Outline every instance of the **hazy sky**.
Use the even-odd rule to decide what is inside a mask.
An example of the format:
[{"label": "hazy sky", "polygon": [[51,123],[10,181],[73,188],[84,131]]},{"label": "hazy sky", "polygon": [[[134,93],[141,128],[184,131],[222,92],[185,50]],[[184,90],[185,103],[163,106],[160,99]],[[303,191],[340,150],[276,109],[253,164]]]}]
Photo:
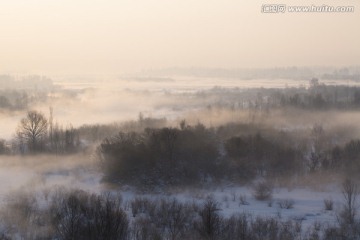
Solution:
[{"label": "hazy sky", "polygon": [[[360,65],[360,5],[358,0],[317,0],[309,1],[287,0],[276,1],[242,0],[0,0],[0,72],[51,74],[84,73],[122,73],[151,68],[174,67],[260,67],[325,65],[329,66]],[[261,4],[270,3],[284,3],[290,5],[355,5],[355,13],[299,13],[265,14],[261,13]]]}]

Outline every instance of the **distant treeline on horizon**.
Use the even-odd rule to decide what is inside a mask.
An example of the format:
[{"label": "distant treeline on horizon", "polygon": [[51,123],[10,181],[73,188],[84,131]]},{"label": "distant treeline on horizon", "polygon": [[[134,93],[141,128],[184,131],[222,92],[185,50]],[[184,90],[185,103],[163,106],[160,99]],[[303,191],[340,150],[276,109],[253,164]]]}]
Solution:
[{"label": "distant treeline on horizon", "polygon": [[202,77],[234,78],[247,79],[256,79],[261,78],[280,79],[307,80],[316,77],[325,80],[349,80],[360,81],[360,66],[339,68],[331,67],[293,67],[265,68],[175,68],[167,68],[155,70],[146,70],[140,73],[142,74],[153,75],[180,75]]}]

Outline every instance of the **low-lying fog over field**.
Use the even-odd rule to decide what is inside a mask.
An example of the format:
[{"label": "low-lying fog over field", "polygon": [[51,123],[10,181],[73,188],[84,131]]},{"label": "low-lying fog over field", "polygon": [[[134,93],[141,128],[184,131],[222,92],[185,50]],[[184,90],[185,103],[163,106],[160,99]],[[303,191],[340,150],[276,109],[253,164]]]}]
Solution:
[{"label": "low-lying fog over field", "polygon": [[[236,105],[242,104],[249,99],[241,94],[250,89],[255,89],[253,95],[257,92],[261,92],[261,88],[269,88],[283,90],[289,88],[308,88],[310,79],[282,79],[276,78],[248,79],[229,77],[206,77],[169,75],[171,77],[161,76],[152,77],[139,75],[134,77],[112,76],[54,76],[53,84],[50,89],[44,89],[39,83],[23,88],[20,83],[17,91],[30,91],[29,97],[39,95],[32,98],[40,98],[31,103],[31,109],[36,109],[49,116],[49,107],[53,108],[54,119],[64,125],[72,124],[77,127],[85,124],[108,123],[137,119],[139,113],[150,116],[172,120],[190,115],[195,112],[193,119],[200,118],[198,111],[210,106],[224,103]],[[3,123],[0,127],[1,138],[10,139],[18,123],[23,116],[23,111],[12,111],[8,113],[5,109],[0,112]],[[358,86],[360,82],[347,79],[325,79],[320,83],[333,86],[339,85]],[[207,115],[198,121],[208,124],[212,122],[218,122],[220,118],[232,117],[227,114],[210,119]],[[4,84],[4,92],[7,89]]]}]

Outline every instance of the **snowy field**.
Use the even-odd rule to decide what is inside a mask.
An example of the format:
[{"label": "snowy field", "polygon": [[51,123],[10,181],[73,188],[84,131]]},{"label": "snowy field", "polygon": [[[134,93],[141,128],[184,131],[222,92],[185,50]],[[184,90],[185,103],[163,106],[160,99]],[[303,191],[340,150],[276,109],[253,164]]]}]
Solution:
[{"label": "snowy field", "polygon": [[[301,222],[304,229],[308,228],[317,222],[332,224],[336,224],[336,216],[342,205],[343,200],[339,185],[329,184],[316,189],[308,187],[296,187],[292,188],[278,187],[274,187],[272,200],[260,201],[256,200],[253,196],[253,189],[250,185],[242,186],[228,185],[230,186],[212,186],[211,184],[203,188],[198,188],[176,189],[171,191],[154,193],[142,192],[137,191],[128,186],[118,187],[113,187],[103,184],[101,180],[102,176],[96,167],[93,162],[83,156],[64,157],[60,158],[43,156],[36,159],[24,158],[13,158],[1,159],[0,178],[0,201],[4,203],[15,194],[21,192],[26,192],[32,194],[41,193],[61,187],[72,189],[81,189],[93,193],[114,192],[122,196],[124,206],[129,205],[130,201],[140,197],[152,200],[163,199],[176,199],[184,203],[196,203],[200,205],[209,197],[213,198],[219,205],[221,215],[228,217],[237,213],[245,213],[253,216],[272,217],[284,220],[293,220]],[[325,199],[334,201],[334,209],[330,211],[325,209],[324,202]],[[280,207],[281,202],[293,202],[290,209]],[[125,208],[131,217],[131,209]]]},{"label": "snowy field", "polygon": [[[317,222],[334,225],[337,221],[337,213],[341,208],[343,199],[340,191],[334,189],[333,191],[316,191],[309,188],[295,188],[291,190],[284,188],[275,188],[272,200],[264,201],[258,201],[253,196],[253,191],[251,187],[237,186],[239,187],[232,186],[230,187],[220,187],[212,189],[198,189],[186,190],[172,194],[142,194],[131,191],[120,191],[125,203],[139,197],[143,197],[151,199],[160,199],[165,198],[170,199],[174,198],[184,203],[197,203],[201,205],[209,196],[219,203],[220,213],[223,217],[230,217],[235,214],[240,213],[248,214],[254,217],[267,217],[276,218],[284,221],[291,220],[301,222],[304,229],[311,227]],[[330,211],[325,209],[324,204],[324,199],[332,199],[334,203],[334,209]],[[280,203],[285,201],[293,201],[293,205],[291,209],[280,208]]]}]

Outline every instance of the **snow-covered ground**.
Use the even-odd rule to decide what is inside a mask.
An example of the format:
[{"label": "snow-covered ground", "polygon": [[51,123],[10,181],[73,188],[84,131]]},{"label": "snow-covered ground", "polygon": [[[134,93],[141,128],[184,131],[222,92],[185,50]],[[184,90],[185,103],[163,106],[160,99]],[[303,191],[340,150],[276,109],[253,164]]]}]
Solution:
[{"label": "snow-covered ground", "polygon": [[[135,198],[140,197],[148,198],[152,200],[165,198],[170,199],[174,198],[184,203],[186,202],[202,204],[209,196],[219,203],[220,210],[220,214],[225,217],[230,217],[235,214],[240,213],[244,213],[249,214],[254,217],[256,216],[277,218],[283,220],[294,220],[302,223],[303,229],[307,229],[312,226],[317,222],[322,223],[335,224],[337,220],[336,216],[342,205],[342,195],[336,186],[333,190],[320,191],[316,191],[310,188],[294,188],[290,190],[286,188],[275,188],[273,194],[273,200],[261,201],[256,200],[253,196],[253,191],[251,187],[241,186],[233,186],[229,187],[219,187],[211,189],[197,189],[185,190],[171,194],[163,194],[159,193],[155,194],[141,194],[130,190],[120,191],[125,203]],[[280,208],[279,201],[293,201],[293,207],[290,209]],[[324,199],[333,200],[334,206],[334,210],[325,210]]]},{"label": "snow-covered ground", "polygon": [[[225,217],[229,217],[234,214],[239,213],[245,213],[253,215],[251,216],[273,217],[285,220],[290,219],[302,222],[304,228],[311,226],[316,222],[327,223],[331,224],[336,223],[336,216],[342,205],[343,200],[339,185],[333,184],[329,184],[320,190],[309,187],[295,187],[291,188],[279,187],[274,187],[272,200],[262,201],[256,200],[253,196],[253,189],[250,185],[246,186],[217,186],[202,188],[189,188],[171,191],[154,193],[144,193],[137,191],[130,187],[114,187],[110,188],[101,181],[102,174],[93,166],[91,161],[87,159],[81,159],[80,156],[64,157],[49,157],[43,156],[35,159],[29,158],[16,158],[14,157],[0,160],[1,164],[0,173],[0,203],[3,204],[12,193],[22,191],[41,192],[45,189],[53,189],[58,186],[62,186],[71,189],[81,189],[89,192],[98,193],[109,191],[114,191],[121,194],[123,201],[123,205],[138,197],[145,197],[153,200],[157,199],[166,198],[171,199],[175,198],[181,202],[185,202],[202,204],[208,197],[212,197],[215,201],[219,203],[220,213]],[[280,208],[279,201],[293,201],[293,205],[291,209]],[[334,202],[334,209],[330,211],[325,209],[324,202],[325,198]]]}]

